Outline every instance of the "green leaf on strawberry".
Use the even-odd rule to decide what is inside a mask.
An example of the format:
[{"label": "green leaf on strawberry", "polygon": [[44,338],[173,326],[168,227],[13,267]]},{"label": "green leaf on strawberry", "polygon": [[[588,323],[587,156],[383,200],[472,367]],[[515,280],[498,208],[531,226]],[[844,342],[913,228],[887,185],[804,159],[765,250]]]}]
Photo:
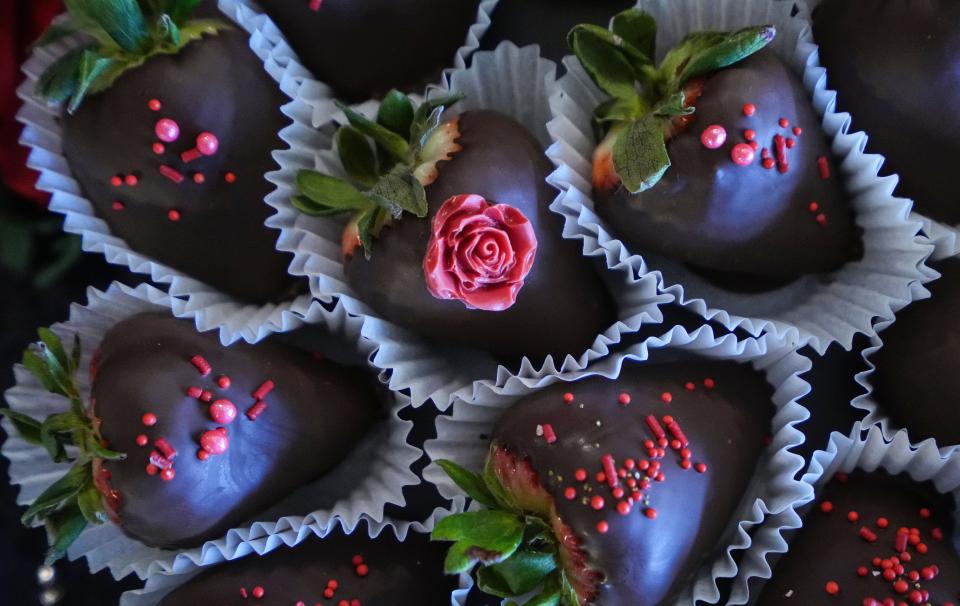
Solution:
[{"label": "green leaf on strawberry", "polygon": [[39,78],[36,90],[40,96],[53,103],[67,102],[67,111],[71,113],[77,109],[87,95],[106,90],[123,73],[141,65],[152,56],[160,54],[174,54],[191,42],[227,27],[227,23],[217,20],[191,20],[190,16],[199,4],[199,0],[152,0],[145,2],[134,0],[65,0],[68,16],[67,21],[51,26],[38,42],[40,46],[52,43],[74,34],[83,34],[92,39],[91,43],[69,52],[49,67]]},{"label": "green leaf on strawberry", "polygon": [[407,213],[419,218],[426,217],[428,209],[425,187],[436,178],[436,164],[460,149],[454,141],[460,135],[455,123],[440,123],[445,108],[461,99],[463,95],[454,95],[428,100],[416,107],[409,97],[395,90],[387,94],[379,108],[375,121],[343,104],[337,104],[349,123],[339,128],[334,137],[335,147],[348,179],[341,179],[310,170],[301,170],[296,181],[300,195],[292,197],[291,202],[295,209],[310,216],[328,217],[350,212],[352,216],[344,231],[344,254],[352,254],[354,246],[360,245],[369,256],[375,238],[386,225]]},{"label": "green leaf on strawberry", "polygon": [[[568,44],[593,82],[611,97],[594,109],[594,118],[603,139],[602,150],[594,156],[594,187],[606,188],[621,184],[632,193],[638,193],[655,186],[670,167],[665,138],[669,134],[672,119],[695,113],[695,107],[688,105],[683,90],[690,81],[736,63],[759,51],[772,41],[776,33],[774,26],[764,25],[744,28],[734,32],[693,32],[668,53],[658,67],[654,63],[656,24],[651,15],[639,9],[630,9],[615,16],[608,31],[593,25],[577,25],[568,34]],[[614,158],[610,163],[610,148]]]},{"label": "green leaf on strawberry", "polygon": [[94,422],[87,414],[77,379],[81,354],[79,338],[75,335],[69,353],[55,332],[42,327],[38,332],[41,341],[25,351],[23,355],[23,365],[49,392],[68,399],[69,410],[49,415],[42,421],[8,408],[0,408],[0,415],[8,417],[17,431],[29,443],[43,446],[55,462],[73,461],[73,465],[63,476],[44,490],[25,511],[21,519],[24,525],[31,526],[42,520],[48,529],[50,548],[46,561],[51,562],[62,556],[88,523],[100,524],[108,519],[101,494],[94,482],[94,462],[99,459],[122,459],[126,455],[111,450],[106,446]]}]

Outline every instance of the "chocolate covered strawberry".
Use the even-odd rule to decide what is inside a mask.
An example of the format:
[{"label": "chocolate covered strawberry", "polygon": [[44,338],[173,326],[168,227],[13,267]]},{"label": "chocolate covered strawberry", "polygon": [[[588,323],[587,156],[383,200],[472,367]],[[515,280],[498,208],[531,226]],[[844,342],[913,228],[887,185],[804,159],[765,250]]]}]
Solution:
[{"label": "chocolate covered strawberry", "polygon": [[437,79],[444,68],[452,67],[457,49],[466,43],[470,26],[477,21],[479,0],[367,0],[360,2],[349,0],[266,0],[260,3],[264,10],[276,23],[305,66],[318,79],[331,87],[336,97],[352,101],[359,101],[383,95],[393,88],[411,90]]},{"label": "chocolate covered strawberry", "polygon": [[247,557],[210,568],[163,598],[159,606],[194,606],[200,604],[216,604],[220,606],[295,606],[299,604],[382,606],[425,606],[449,603],[451,593],[457,586],[456,579],[442,576],[443,553],[439,545],[431,545],[424,534],[409,532],[404,540],[397,540],[392,527],[386,528],[373,538],[368,536],[373,531],[365,521],[347,536],[339,527],[323,538],[312,537],[296,547],[278,549],[262,557]]},{"label": "chocolate covered strawberry", "polygon": [[134,0],[77,0],[67,3],[70,13],[66,26],[53,26],[46,41],[77,30],[92,38],[48,67],[37,82],[37,93],[47,101],[64,104],[66,111],[61,121],[63,154],[73,175],[98,217],[136,252],[246,301],[259,302],[287,299],[303,287],[286,273],[290,257],[275,251],[276,233],[263,226],[271,212],[262,199],[272,189],[263,174],[276,168],[270,154],[282,144],[277,134],[285,123],[279,108],[285,100],[248,45],[247,35],[219,20],[190,19],[200,0],[167,0],[141,3]]},{"label": "chocolate covered strawberry", "polygon": [[733,362],[685,361],[629,367],[615,380],[596,377],[571,384],[558,384],[521,399],[501,417],[493,432],[485,467],[480,475],[444,460],[438,462],[463,490],[487,509],[448,516],[437,525],[432,538],[454,542],[445,561],[448,574],[467,571],[480,563],[476,581],[485,592],[506,598],[535,592],[537,604],[617,606],[648,606],[667,603],[676,596],[714,549],[735,513],[762,453],[772,417],[771,390],[761,375]]},{"label": "chocolate covered strawberry", "polygon": [[603,137],[593,156],[593,182],[597,211],[634,252],[662,253],[702,270],[779,278],[834,271],[857,255],[859,244],[854,220],[817,116],[800,81],[767,46],[776,34],[772,26],[749,27],[735,32],[692,32],[667,54],[658,65],[653,62],[657,26],[650,15],[634,9],[615,16],[610,31],[586,24],[570,31],[569,43],[589,76],[610,98],[595,108],[594,119]]},{"label": "chocolate covered strawberry", "polygon": [[192,546],[219,536],[335,466],[379,416],[377,394],[359,373],[288,347],[270,344],[221,346],[215,335],[197,333],[189,322],[147,312],[122,321],[104,337],[91,365],[92,389],[87,402],[77,387],[79,344],[68,354],[53,333],[42,331],[43,344],[24,353],[24,364],[51,391],[70,399],[70,411],[52,415],[42,423],[8,410],[24,438],[44,445],[57,462],[69,459],[65,446],[75,445],[80,451],[70,471],[38,497],[23,516],[25,525],[43,519],[52,533],[51,558],[60,556],[88,523],[104,523],[109,517],[132,537],[149,545],[167,548]]},{"label": "chocolate covered strawberry", "polygon": [[315,215],[353,214],[342,239],[346,276],[353,290],[378,313],[425,336],[475,347],[508,357],[580,354],[615,319],[611,301],[588,261],[580,256],[578,243],[562,239],[562,219],[548,209],[556,193],[545,181],[551,169],[538,142],[525,128],[504,114],[475,110],[443,122],[442,108],[457,97],[427,102],[415,109],[406,97],[393,91],[382,103],[376,122],[343,107],[351,124],[338,130],[335,142],[349,181],[309,171],[301,172],[298,181],[302,195],[293,204],[303,212]]},{"label": "chocolate covered strawberry", "polygon": [[806,514],[803,527],[790,541],[788,553],[774,565],[772,579],[764,586],[755,603],[761,606],[789,605],[830,606],[837,604],[872,606],[902,606],[907,605],[952,606],[960,602],[960,557],[955,546],[955,498],[937,491],[932,484],[915,482],[905,474],[892,476],[882,471],[867,473],[859,470],[849,475],[840,472],[821,492],[819,501]]}]

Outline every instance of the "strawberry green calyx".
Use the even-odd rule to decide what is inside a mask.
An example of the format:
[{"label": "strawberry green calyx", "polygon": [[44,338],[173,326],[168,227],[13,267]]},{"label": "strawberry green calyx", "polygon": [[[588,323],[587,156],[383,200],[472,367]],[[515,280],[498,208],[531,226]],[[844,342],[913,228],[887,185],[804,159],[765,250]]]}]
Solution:
[{"label": "strawberry green calyx", "polygon": [[88,38],[86,43],[72,50],[50,66],[39,78],[36,88],[38,94],[49,102],[67,102],[67,111],[73,113],[87,96],[107,89],[125,72],[141,65],[154,55],[177,53],[185,46],[207,34],[214,34],[229,25],[219,20],[189,18],[201,0],[65,0],[68,16],[65,21],[51,26],[36,44],[40,46],[51,44],[67,36],[82,34]]},{"label": "strawberry green calyx", "polygon": [[[479,565],[476,575],[478,587],[486,593],[502,598],[514,598],[533,593],[526,605],[543,606],[581,606],[585,601],[577,591],[574,578],[569,570],[569,554],[565,554],[557,535],[558,520],[550,498],[539,487],[531,491],[530,477],[522,464],[518,469],[512,456],[492,445],[483,473],[478,475],[448,460],[436,461],[452,480],[472,499],[486,508],[481,510],[464,512],[446,517],[438,523],[431,535],[432,540],[453,542],[445,561],[445,573],[450,574],[466,573]],[[507,486],[501,478],[505,467],[511,470],[520,470],[522,490],[516,490],[517,486]]]},{"label": "strawberry green calyx", "polygon": [[405,213],[421,218],[426,216],[428,209],[425,187],[433,183],[438,174],[437,163],[450,157],[462,148],[455,142],[460,135],[456,120],[441,124],[441,115],[446,108],[464,98],[458,94],[427,100],[417,108],[406,95],[394,90],[385,97],[380,106],[376,120],[372,120],[338,102],[349,123],[338,130],[334,139],[338,155],[349,180],[340,179],[311,170],[303,170],[298,173],[297,183],[300,194],[291,201],[296,209],[309,216],[323,216],[352,215],[343,235],[343,252],[347,257],[360,245],[369,256],[375,238],[385,226]]},{"label": "strawberry green calyx", "polygon": [[54,462],[73,462],[71,470],[40,494],[24,513],[20,521],[26,526],[31,526],[38,520],[43,521],[48,531],[50,547],[46,559],[49,564],[65,555],[67,549],[89,523],[102,524],[108,519],[102,496],[94,480],[94,470],[101,460],[122,460],[126,455],[107,449],[96,425],[87,412],[82,399],[76,377],[80,358],[80,342],[75,335],[72,350],[67,352],[58,336],[49,329],[42,328],[38,331],[41,341],[24,352],[22,365],[50,392],[69,399],[69,411],[49,415],[43,422],[8,408],[0,408],[0,415],[8,417],[18,432],[27,442],[44,447]]},{"label": "strawberry green calyx", "polygon": [[607,191],[620,184],[633,193],[639,193],[656,185],[671,165],[666,143],[678,124],[684,124],[695,111],[696,81],[715,71],[734,64],[759,51],[772,41],[776,32],[771,24],[749,27],[733,32],[692,32],[664,57],[659,66],[654,63],[656,24],[652,16],[640,9],[630,9],[614,16],[609,30],[590,24],[576,25],[568,34],[568,44],[593,82],[611,97],[594,109],[594,119],[604,139],[594,158],[594,187]]}]

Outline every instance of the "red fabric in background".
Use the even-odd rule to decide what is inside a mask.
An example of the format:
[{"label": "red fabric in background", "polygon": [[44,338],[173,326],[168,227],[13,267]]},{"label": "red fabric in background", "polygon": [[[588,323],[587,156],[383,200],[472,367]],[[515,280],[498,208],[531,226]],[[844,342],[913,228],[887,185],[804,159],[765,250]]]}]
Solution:
[{"label": "red fabric in background", "polygon": [[20,66],[27,55],[29,45],[38,38],[53,18],[63,11],[61,0],[0,0],[0,179],[7,188],[21,196],[42,203],[46,202],[47,196],[33,188],[38,174],[26,168],[27,149],[17,143],[22,128],[15,118],[21,103],[16,94],[16,89],[22,79]]}]

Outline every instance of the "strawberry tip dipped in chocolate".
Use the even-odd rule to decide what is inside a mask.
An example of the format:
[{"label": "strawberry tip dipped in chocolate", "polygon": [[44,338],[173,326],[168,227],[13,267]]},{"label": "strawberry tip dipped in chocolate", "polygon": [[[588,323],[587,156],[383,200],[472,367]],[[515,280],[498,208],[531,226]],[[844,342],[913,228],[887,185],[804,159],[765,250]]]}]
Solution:
[{"label": "strawberry tip dipped in chocolate", "polygon": [[692,360],[627,367],[616,380],[596,377],[568,384],[557,384],[521,399],[505,412],[493,430],[485,466],[479,474],[446,460],[437,462],[460,488],[486,509],[449,516],[438,523],[432,538],[452,542],[445,564],[447,573],[461,573],[480,565],[476,575],[480,589],[498,597],[516,597],[533,591],[545,604],[615,606],[648,606],[667,603],[681,592],[717,544],[734,515],[763,452],[773,416],[772,390],[761,374],[733,362]]},{"label": "strawberry tip dipped in chocolate", "polygon": [[[52,392],[68,397],[71,409],[39,421],[5,409],[25,439],[44,446],[55,461],[73,460],[71,471],[41,494],[22,517],[25,525],[43,519],[51,533],[51,558],[60,557],[88,523],[114,522],[129,536],[151,546],[170,548],[193,546],[220,536],[337,465],[382,415],[375,385],[361,371],[344,367],[289,347],[267,343],[223,347],[214,335],[197,333],[189,322],[157,313],[141,313],[119,323],[104,337],[91,363],[92,388],[87,401],[77,386],[79,343],[68,353],[53,333],[41,330],[42,345],[25,351],[23,364]],[[72,459],[66,446],[77,446],[80,455]]]},{"label": "strawberry tip dipped in chocolate", "polygon": [[867,472],[858,470],[848,475],[841,472],[822,490],[819,500],[806,513],[803,526],[790,541],[788,551],[773,567],[772,578],[761,590],[755,603],[761,606],[802,604],[813,606],[852,604],[867,606],[953,606],[960,603],[960,561],[954,543],[956,502],[950,495],[938,493],[930,483],[915,482],[905,474],[893,476],[883,471]]},{"label": "strawberry tip dipped in chocolate", "polygon": [[593,185],[597,212],[634,252],[664,254],[708,275],[743,275],[780,281],[808,274],[832,272],[860,255],[860,243],[854,218],[817,117],[801,82],[767,45],[775,38],[774,26],[759,25],[732,32],[691,32],[656,65],[654,61],[656,24],[650,15],[634,8],[614,17],[610,30],[590,25],[576,26],[567,40],[588,75],[610,98],[595,108],[593,117],[601,140],[593,155]]},{"label": "strawberry tip dipped in chocolate", "polygon": [[393,88],[411,91],[438,79],[442,70],[453,66],[455,54],[466,43],[469,29],[478,18],[479,0],[367,0],[363,2],[348,0],[267,0],[259,4],[281,30],[303,64],[318,80],[330,86],[335,97],[354,102],[382,96]]},{"label": "strawberry tip dipped in chocolate", "polygon": [[528,130],[503,113],[473,110],[443,121],[443,109],[459,100],[459,95],[429,100],[417,107],[404,95],[393,90],[384,100],[374,121],[341,105],[350,123],[338,130],[334,142],[349,179],[340,179],[312,171],[301,171],[297,177],[301,194],[292,201],[297,210],[313,216],[351,215],[343,234],[344,269],[350,287],[381,316],[423,336],[461,344],[511,358],[580,354],[615,320],[615,307],[589,261],[580,255],[578,244],[562,238],[562,218],[548,209],[555,193],[545,180],[551,169],[540,145]]},{"label": "strawberry tip dipped in chocolate", "polygon": [[932,0],[921,2],[898,0],[823,0],[813,10],[813,36],[819,47],[819,61],[827,69],[827,87],[837,91],[837,110],[851,113],[853,131],[862,130],[869,136],[866,151],[884,155],[882,174],[897,174],[900,179],[895,193],[912,199],[915,212],[951,225],[960,224],[960,205],[955,194],[954,168],[960,149],[955,133],[960,129],[958,112],[941,110],[960,105],[960,81],[957,64],[960,59],[960,5],[952,0]]},{"label": "strawberry tip dipped in chocolate", "polygon": [[165,0],[158,2],[75,0],[69,3],[66,23],[52,26],[40,44],[52,43],[69,34],[83,33],[93,41],[68,53],[48,67],[37,82],[36,93],[48,102],[62,104],[62,150],[71,172],[99,218],[134,251],[242,300],[257,303],[289,299],[306,289],[302,281],[288,276],[289,255],[275,251],[276,233],[263,225],[271,211],[262,200],[272,190],[264,175],[276,167],[270,152],[282,146],[277,132],[286,124],[279,108],[285,102],[281,91],[249,48],[247,35],[218,19],[193,19],[196,8],[210,13],[210,4],[195,0]]},{"label": "strawberry tip dipped in chocolate", "polygon": [[245,606],[256,603],[262,606],[309,606],[320,604],[359,606],[423,606],[449,603],[451,592],[457,588],[456,579],[442,575],[443,550],[440,545],[431,544],[425,534],[411,532],[400,542],[389,527],[373,538],[368,537],[369,524],[363,522],[348,536],[338,529],[322,538],[311,537],[306,542],[291,548],[281,548],[261,557],[247,557],[210,568],[164,597],[159,606],[194,606],[198,604],[216,604],[220,606]]}]

